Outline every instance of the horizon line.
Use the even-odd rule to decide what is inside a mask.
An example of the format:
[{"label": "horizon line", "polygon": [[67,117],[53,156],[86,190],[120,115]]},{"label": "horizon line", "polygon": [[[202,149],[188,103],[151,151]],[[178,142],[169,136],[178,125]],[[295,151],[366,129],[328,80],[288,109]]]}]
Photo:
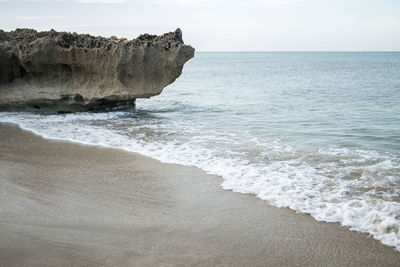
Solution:
[{"label": "horizon line", "polygon": [[341,52],[345,53],[360,52],[376,52],[374,53],[381,52],[400,52],[400,50],[197,50],[194,52],[198,52],[219,53],[231,53],[238,52],[236,53],[245,52],[255,52],[253,53],[262,52],[266,52],[270,53],[277,52],[304,52],[304,53],[308,52],[312,53],[319,52]]}]

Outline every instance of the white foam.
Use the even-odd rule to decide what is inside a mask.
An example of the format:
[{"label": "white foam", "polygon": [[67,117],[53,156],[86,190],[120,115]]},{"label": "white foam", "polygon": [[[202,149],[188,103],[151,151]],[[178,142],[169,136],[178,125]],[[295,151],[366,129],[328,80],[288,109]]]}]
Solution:
[{"label": "white foam", "polygon": [[167,121],[156,118],[132,118],[131,114],[120,112],[109,113],[54,115],[41,115],[26,113],[0,113],[0,122],[17,123],[22,128],[33,132],[46,138],[78,142],[84,144],[118,148],[152,157],[163,162],[199,167],[209,173],[224,177],[222,188],[237,192],[254,194],[258,197],[277,207],[287,207],[297,211],[310,214],[318,221],[337,222],[353,230],[369,233],[384,244],[395,247],[400,252],[400,206],[398,193],[400,189],[400,165],[389,155],[382,155],[375,151],[351,150],[344,148],[330,148],[312,152],[297,151],[294,147],[276,140],[259,140],[250,134],[218,131],[197,125],[191,125],[186,122]]}]

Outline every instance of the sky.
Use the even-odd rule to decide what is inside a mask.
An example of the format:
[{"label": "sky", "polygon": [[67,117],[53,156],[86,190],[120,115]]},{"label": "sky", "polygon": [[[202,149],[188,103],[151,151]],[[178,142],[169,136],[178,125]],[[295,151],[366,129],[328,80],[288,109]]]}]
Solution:
[{"label": "sky", "polygon": [[160,34],[174,30],[178,27],[182,29],[185,43],[193,46],[198,51],[400,51],[400,0],[0,0],[0,28],[7,31],[19,28],[33,28],[37,30],[54,30],[105,36],[114,36],[132,39],[143,33]]}]

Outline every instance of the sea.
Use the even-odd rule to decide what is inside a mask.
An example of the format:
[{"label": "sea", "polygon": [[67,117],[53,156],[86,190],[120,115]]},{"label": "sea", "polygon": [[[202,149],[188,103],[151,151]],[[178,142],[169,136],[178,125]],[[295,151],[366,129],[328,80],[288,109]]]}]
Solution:
[{"label": "sea", "polygon": [[97,113],[49,114],[14,112],[0,112],[0,122],[16,123],[21,127],[46,138],[121,149],[142,154],[164,162],[198,167],[208,173],[222,177],[222,188],[251,195],[265,200],[265,204],[309,214],[318,221],[337,222],[352,230],[367,233],[383,243],[400,251],[400,52],[197,52],[194,58],[187,62],[180,77],[158,96],[147,99],[137,99],[135,108],[120,111]]}]

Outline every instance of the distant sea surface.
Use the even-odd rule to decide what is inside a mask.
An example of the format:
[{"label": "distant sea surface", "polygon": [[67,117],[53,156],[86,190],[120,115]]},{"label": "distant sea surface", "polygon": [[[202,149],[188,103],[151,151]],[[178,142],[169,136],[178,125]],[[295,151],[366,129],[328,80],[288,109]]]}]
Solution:
[{"label": "distant sea surface", "polygon": [[87,144],[119,148],[149,156],[165,162],[199,167],[209,173],[223,176],[222,188],[237,192],[253,194],[274,206],[283,207],[310,214],[318,221],[337,222],[351,229],[368,233],[385,244],[400,250],[400,53],[392,52],[220,52],[199,52],[186,64],[182,75],[159,96],[148,99],[138,99],[136,109],[121,112],[45,115],[29,113],[0,113],[0,122],[12,122],[47,138],[72,141]]}]

